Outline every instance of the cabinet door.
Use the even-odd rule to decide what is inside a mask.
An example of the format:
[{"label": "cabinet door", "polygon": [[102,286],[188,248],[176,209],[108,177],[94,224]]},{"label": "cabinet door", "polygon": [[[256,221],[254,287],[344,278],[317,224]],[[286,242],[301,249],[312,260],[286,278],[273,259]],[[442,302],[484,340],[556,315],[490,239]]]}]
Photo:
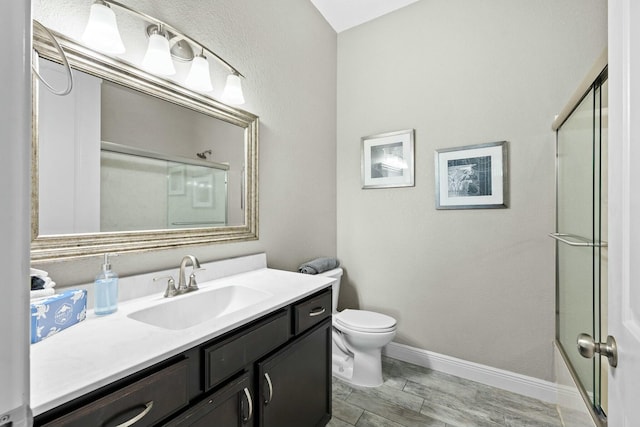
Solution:
[{"label": "cabinet door", "polygon": [[329,318],[281,350],[258,364],[259,388],[259,427],[313,427],[326,425],[331,416],[331,319]]},{"label": "cabinet door", "polygon": [[163,425],[163,427],[245,427],[253,426],[254,403],[251,388],[250,374],[246,373],[210,395],[203,400],[169,422]]}]

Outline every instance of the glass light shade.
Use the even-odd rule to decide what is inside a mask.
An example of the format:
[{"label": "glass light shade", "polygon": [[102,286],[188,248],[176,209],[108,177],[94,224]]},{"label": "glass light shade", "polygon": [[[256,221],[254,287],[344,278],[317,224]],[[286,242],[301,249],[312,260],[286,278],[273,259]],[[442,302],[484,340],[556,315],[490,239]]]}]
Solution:
[{"label": "glass light shade", "polygon": [[240,105],[245,103],[245,101],[242,90],[240,77],[235,74],[230,74],[227,78],[225,88],[222,97],[223,101],[235,105]]},{"label": "glass light shade", "polygon": [[81,38],[85,44],[94,49],[105,53],[114,54],[121,54],[125,52],[125,48],[122,41],[117,25],[115,14],[108,6],[98,3],[94,3],[90,9],[90,14],[88,22],[84,32]]},{"label": "glass light shade", "polygon": [[213,90],[210,75],[209,64],[205,56],[200,55],[196,55],[192,61],[190,71],[185,81],[186,86],[194,90],[201,92],[209,92]]},{"label": "glass light shade", "polygon": [[147,50],[142,62],[142,67],[155,74],[165,76],[174,75],[176,71],[171,57],[168,39],[160,34],[151,34],[150,36]]}]

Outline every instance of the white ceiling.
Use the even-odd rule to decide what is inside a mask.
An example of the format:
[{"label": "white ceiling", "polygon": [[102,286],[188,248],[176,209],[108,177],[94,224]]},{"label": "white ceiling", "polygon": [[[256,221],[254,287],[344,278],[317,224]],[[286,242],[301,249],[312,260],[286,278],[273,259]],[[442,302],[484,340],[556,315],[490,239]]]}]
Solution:
[{"label": "white ceiling", "polygon": [[333,28],[338,33],[366,22],[406,6],[419,0],[310,0],[321,13]]}]

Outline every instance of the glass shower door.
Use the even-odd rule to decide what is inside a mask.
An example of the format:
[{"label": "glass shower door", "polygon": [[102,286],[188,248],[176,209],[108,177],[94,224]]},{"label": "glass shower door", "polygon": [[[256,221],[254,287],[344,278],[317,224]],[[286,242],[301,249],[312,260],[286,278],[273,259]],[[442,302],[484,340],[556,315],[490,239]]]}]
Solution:
[{"label": "glass shower door", "polygon": [[599,78],[557,132],[557,233],[553,234],[557,241],[556,253],[557,259],[556,277],[557,281],[557,340],[564,356],[583,392],[596,414],[603,415],[606,408],[606,400],[602,401],[602,396],[606,397],[606,371],[602,382],[604,368],[600,357],[588,359],[581,356],[576,345],[578,334],[587,333],[599,343],[602,336],[606,338],[606,315],[602,316],[601,311],[606,304],[602,297],[606,292],[606,244],[602,243],[606,238],[606,209],[606,111],[607,86],[605,75]]}]

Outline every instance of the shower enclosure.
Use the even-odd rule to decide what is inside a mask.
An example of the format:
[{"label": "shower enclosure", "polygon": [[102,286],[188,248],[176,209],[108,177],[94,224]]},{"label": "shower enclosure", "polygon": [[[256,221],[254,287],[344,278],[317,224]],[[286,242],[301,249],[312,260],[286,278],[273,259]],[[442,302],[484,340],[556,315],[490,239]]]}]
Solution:
[{"label": "shower enclosure", "polygon": [[[607,359],[599,356],[588,358],[582,355],[577,343],[579,336],[583,342],[599,343],[607,340],[607,146],[607,99],[608,95],[607,70],[605,66],[584,92],[569,109],[571,113],[555,122],[557,166],[556,178],[557,188],[557,201],[556,232],[549,235],[556,240],[556,344],[589,410],[596,425],[606,425],[607,399]],[[583,348],[582,353],[590,353]]]}]

